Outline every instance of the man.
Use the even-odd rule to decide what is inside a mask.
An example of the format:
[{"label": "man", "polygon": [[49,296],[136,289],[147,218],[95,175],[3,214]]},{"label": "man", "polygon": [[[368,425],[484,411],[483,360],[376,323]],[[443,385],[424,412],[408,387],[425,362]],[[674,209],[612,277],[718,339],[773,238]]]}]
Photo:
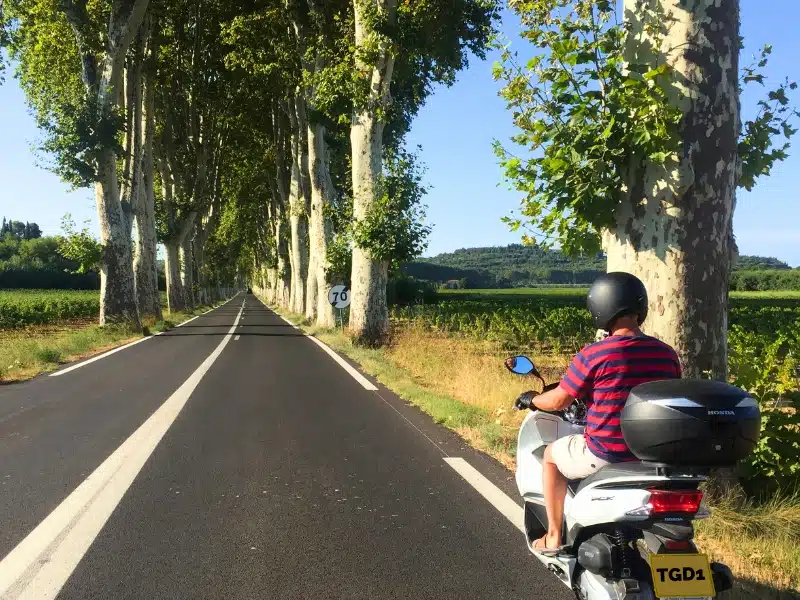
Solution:
[{"label": "man", "polygon": [[560,438],[545,449],[543,469],[543,486],[548,522],[548,532],[533,544],[534,553],[555,554],[561,549],[564,505],[568,481],[587,477],[608,464],[636,460],[624,440],[620,425],[620,415],[631,389],[635,386],[650,381],[681,377],[680,365],[674,349],[659,340],[643,334],[640,328],[648,313],[648,300],[644,284],[636,277],[628,273],[616,272],[601,276],[592,285],[586,302],[596,327],[610,333],[605,339],[589,345],[576,355],[558,387],[539,395],[532,391],[525,392],[515,401],[519,409],[535,408],[552,411],[565,410],[579,397],[587,403],[587,426],[584,434]]}]

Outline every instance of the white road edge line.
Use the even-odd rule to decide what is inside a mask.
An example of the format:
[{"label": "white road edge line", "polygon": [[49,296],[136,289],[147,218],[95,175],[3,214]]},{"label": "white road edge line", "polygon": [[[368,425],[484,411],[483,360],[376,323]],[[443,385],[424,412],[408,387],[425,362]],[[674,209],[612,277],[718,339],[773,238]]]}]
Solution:
[{"label": "white road edge line", "polygon": [[521,532],[525,534],[523,509],[513,500],[464,459],[455,457],[447,457],[442,459],[460,475]]},{"label": "white road edge line", "polygon": [[176,391],[116,450],[0,562],[0,598],[13,598],[17,600],[51,600],[55,598],[83,557],[140,471],[184,406],[199,383],[230,341],[244,307],[243,302],[234,324],[216,348]]},{"label": "white road edge line", "polygon": [[[323,342],[313,336],[304,333],[304,336],[311,340],[321,348],[349,374],[365,389],[371,391],[376,391],[379,389],[338,354]],[[297,330],[301,329],[290,321],[281,315],[275,312],[285,322]]]},{"label": "white road edge line", "polygon": [[285,322],[295,329],[300,330],[300,328],[296,325],[281,315],[278,314],[279,317]]},{"label": "white road edge line", "polygon": [[176,325],[176,328],[181,327],[189,323],[190,323],[198,318],[203,315],[197,315],[187,320]]},{"label": "white road edge line", "polygon": [[340,356],[323,342],[313,336],[307,336],[307,337],[321,348],[348,373],[365,389],[371,391],[377,391],[378,388]]},{"label": "white road edge line", "polygon": [[[141,338],[129,343],[118,347],[104,353],[50,374],[49,377],[57,377],[65,374],[97,361],[109,356],[115,353],[160,335],[165,332],[159,332],[153,335]],[[233,299],[233,297],[219,306],[206,311],[203,315],[223,306]],[[198,315],[176,326],[180,327],[192,321],[202,315]]]},{"label": "white road edge line", "polygon": [[147,336],[118,347],[99,355],[74,365],[50,374],[49,377],[57,377],[65,374],[102,359],[122,350],[126,349],[133,346],[148,340],[151,336]]}]

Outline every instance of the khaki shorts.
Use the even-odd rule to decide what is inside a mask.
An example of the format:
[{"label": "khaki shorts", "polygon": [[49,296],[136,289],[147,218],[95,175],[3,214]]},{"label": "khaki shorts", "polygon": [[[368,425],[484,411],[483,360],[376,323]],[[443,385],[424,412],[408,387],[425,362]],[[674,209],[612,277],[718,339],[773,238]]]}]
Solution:
[{"label": "khaki shorts", "polygon": [[583,435],[571,435],[559,439],[551,444],[551,455],[553,461],[563,476],[570,480],[576,480],[586,478],[610,463],[595,456],[588,448]]}]

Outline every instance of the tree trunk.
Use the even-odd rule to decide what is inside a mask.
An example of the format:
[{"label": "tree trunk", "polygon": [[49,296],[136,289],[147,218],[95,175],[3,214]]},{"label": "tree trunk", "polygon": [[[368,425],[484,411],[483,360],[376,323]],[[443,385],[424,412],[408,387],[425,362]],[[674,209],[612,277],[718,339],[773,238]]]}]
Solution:
[{"label": "tree trunk", "polygon": [[290,248],[291,283],[290,298],[290,311],[303,315],[305,309],[305,291],[308,268],[308,239],[306,206],[302,174],[303,160],[302,128],[305,124],[303,102],[302,98],[298,96],[289,105],[291,120],[291,149],[292,153],[289,198]]},{"label": "tree trunk", "polygon": [[309,243],[309,250],[308,271],[306,280],[305,301],[305,316],[307,321],[312,322],[316,320],[317,311],[318,295],[317,264],[317,254],[313,248],[316,236],[315,232],[316,224],[314,217],[309,214],[309,229],[308,233]]},{"label": "tree trunk", "polygon": [[[370,89],[366,102],[359,103],[354,113],[351,129],[352,180],[353,186],[353,215],[356,222],[364,219],[369,213],[374,203],[382,173],[382,157],[384,124],[381,114],[390,106],[390,87],[394,64],[394,58],[386,42],[380,41],[374,44],[374,34],[369,25],[370,20],[364,13],[364,5],[359,2],[354,2],[356,48],[375,45],[371,53],[375,58],[374,64],[366,65],[361,57],[356,60],[356,69],[370,79]],[[386,290],[388,279],[388,263],[356,245],[353,249],[352,260],[352,298],[350,310],[350,328],[355,337],[363,343],[372,345],[381,343],[389,332],[389,323]],[[377,10],[385,16],[389,24],[394,24],[396,9],[396,0],[377,0]]]},{"label": "tree trunk", "polygon": [[172,313],[183,310],[185,306],[183,286],[181,279],[180,263],[179,256],[179,244],[176,239],[165,242],[165,273],[167,288],[168,312]]},{"label": "tree trunk", "polygon": [[329,288],[327,250],[332,237],[332,226],[329,218],[326,214],[327,209],[332,203],[336,192],[332,182],[329,166],[329,155],[325,136],[326,132],[323,124],[317,123],[309,126],[308,135],[310,185],[311,191],[310,226],[311,232],[307,303],[306,315],[310,318],[316,317],[316,324],[325,327],[335,327],[334,308],[329,304],[327,296]]},{"label": "tree trunk", "polygon": [[[738,85],[739,1],[731,0],[721,3],[708,0],[691,3],[689,10],[674,0],[647,0],[672,20],[663,47],[681,80],[676,84],[672,100],[684,114],[681,124],[682,149],[670,169],[654,163],[631,173],[627,192],[631,200],[618,209],[615,230],[604,232],[604,244],[608,257],[608,269],[628,271],[640,277],[647,287],[650,301],[646,330],[676,348],[687,377],[711,376],[721,380],[727,380],[727,303],[731,250],[731,231],[737,168],[737,141],[740,128]],[[625,0],[626,13],[636,31],[640,0]],[[642,47],[632,41],[629,52],[643,52]]]},{"label": "tree trunk", "polygon": [[[273,131],[276,149],[275,157],[276,169],[276,175],[272,190],[273,201],[268,207],[269,220],[273,223],[277,261],[277,271],[274,286],[274,303],[286,309],[290,306],[291,278],[291,262],[289,244],[286,234],[287,225],[289,220],[284,213],[291,204],[290,194],[292,171],[291,167],[294,157],[293,146],[286,140],[286,121],[280,117],[280,109],[276,102],[273,106]],[[290,156],[290,160],[286,161],[287,151]]]},{"label": "tree trunk", "polygon": [[140,173],[141,181],[139,188],[136,216],[136,228],[137,232],[134,263],[135,283],[140,315],[153,317],[159,320],[163,317],[158,285],[157,262],[157,244],[155,210],[153,145],[155,130],[154,97],[154,63],[155,55],[151,47],[144,79],[144,100],[141,114],[142,128],[142,159]]},{"label": "tree trunk", "polygon": [[192,309],[196,306],[194,270],[194,237],[192,228],[188,235],[184,236],[180,246],[181,269],[181,278],[183,287],[185,308]]},{"label": "tree trunk", "polygon": [[99,321],[101,325],[113,323],[125,324],[136,329],[141,329],[135,294],[130,237],[127,233],[125,221],[118,195],[116,156],[113,150],[104,150],[99,160],[99,182],[94,186],[100,231],[100,240],[103,247],[103,259],[101,267],[100,314]]},{"label": "tree trunk", "polygon": [[198,231],[195,237],[195,244],[194,255],[197,272],[198,292],[197,301],[199,305],[205,305],[211,303],[210,290],[210,273],[206,264],[205,251],[206,245],[213,226],[213,207],[212,212],[205,224],[201,227],[198,226]]},{"label": "tree trunk", "polygon": [[277,275],[275,283],[275,303],[284,308],[288,308],[290,299],[291,271],[289,260],[289,252],[285,221],[280,211],[275,211],[279,214],[275,224],[276,234],[276,243],[278,247],[278,256]]}]

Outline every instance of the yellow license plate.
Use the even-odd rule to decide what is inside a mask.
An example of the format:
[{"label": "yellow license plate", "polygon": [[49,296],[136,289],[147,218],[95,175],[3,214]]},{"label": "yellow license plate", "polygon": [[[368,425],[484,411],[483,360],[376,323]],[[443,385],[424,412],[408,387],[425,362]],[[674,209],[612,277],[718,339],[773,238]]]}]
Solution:
[{"label": "yellow license plate", "polygon": [[685,598],[712,597],[716,595],[709,561],[706,555],[698,554],[687,555],[679,554],[650,554],[649,561],[653,579],[656,596],[660,598]]}]

